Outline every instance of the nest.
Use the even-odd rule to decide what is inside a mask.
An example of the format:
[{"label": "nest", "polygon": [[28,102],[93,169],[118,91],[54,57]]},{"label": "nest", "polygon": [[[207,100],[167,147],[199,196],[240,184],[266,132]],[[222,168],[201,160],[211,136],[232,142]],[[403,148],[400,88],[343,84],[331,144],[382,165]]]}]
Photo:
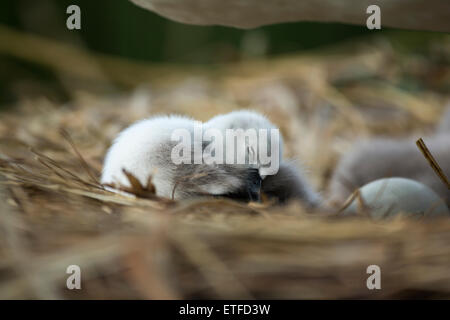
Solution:
[{"label": "nest", "polygon": [[[293,56],[221,66],[211,71],[199,70],[186,73],[171,66],[156,82],[152,80],[129,93],[111,95],[73,90],[70,104],[61,105],[40,97],[23,100],[13,109],[0,115],[0,298],[92,298],[96,299],[261,298],[450,298],[450,220],[426,221],[398,217],[388,221],[373,221],[368,218],[350,218],[324,212],[307,211],[298,201],[281,206],[273,203],[247,204],[225,199],[202,198],[179,202],[155,197],[153,186],[135,186],[122,195],[108,191],[98,181],[104,155],[111,141],[119,131],[136,120],[160,113],[180,113],[205,121],[215,114],[241,108],[250,108],[263,112],[280,127],[286,141],[286,156],[301,159],[308,170],[312,183],[326,195],[327,185],[338,159],[349,150],[356,137],[368,137],[382,133],[390,136],[421,135],[431,130],[439,119],[449,93],[450,83],[449,38],[442,38],[426,47],[426,59],[398,51],[387,41],[376,41],[367,45],[348,44],[333,50]],[[77,264],[82,270],[81,290],[66,289],[67,268]],[[381,270],[381,290],[369,290],[366,285],[369,265],[378,265]],[[401,87],[406,80],[419,86],[420,90],[408,90]],[[121,72],[110,72],[120,78]]]}]

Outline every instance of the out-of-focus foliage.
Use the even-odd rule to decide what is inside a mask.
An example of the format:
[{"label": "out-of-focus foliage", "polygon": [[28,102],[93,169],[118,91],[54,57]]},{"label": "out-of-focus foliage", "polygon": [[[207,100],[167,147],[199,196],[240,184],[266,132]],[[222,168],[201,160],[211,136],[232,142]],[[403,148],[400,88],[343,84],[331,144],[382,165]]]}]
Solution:
[{"label": "out-of-focus foliage", "polygon": [[[211,66],[223,63],[236,62],[252,58],[269,57],[318,48],[357,38],[369,41],[375,36],[389,37],[393,30],[369,31],[363,26],[357,26],[308,22],[280,24],[249,30],[242,30],[217,26],[199,26],[187,25],[174,22],[142,9],[125,0],[39,0],[2,0],[0,4],[0,25],[23,33],[36,35],[62,43],[67,43],[96,54],[104,54],[136,62],[153,63],[170,63]],[[20,97],[36,94],[59,100],[67,100],[67,93],[57,74],[46,66],[28,61],[6,54],[0,50],[0,109],[10,105]],[[444,34],[425,32],[397,31],[399,41],[393,41],[406,45],[406,49],[420,53],[422,48],[427,48],[427,42]],[[80,5],[81,11],[82,29],[78,31],[71,31],[66,28],[66,8],[72,4]],[[35,48],[23,48],[32,52]],[[61,56],[56,59],[63,60],[67,57]],[[0,35],[0,41],[7,42]]]},{"label": "out-of-focus foliage", "polygon": [[362,34],[369,34],[368,30],[362,27],[335,24],[295,23],[269,26],[253,30],[244,30],[215,26],[195,26],[176,23],[144,10],[125,0],[102,0],[98,1],[80,0],[7,0],[0,3],[0,22],[27,31],[49,36],[63,38],[69,33],[65,26],[67,5],[76,4],[80,6],[82,13],[82,30],[75,32],[88,47],[96,51],[122,56],[127,58],[144,60],[198,63],[221,62],[239,58],[241,49],[248,42],[263,41],[267,43],[268,54],[276,54],[315,47]]}]

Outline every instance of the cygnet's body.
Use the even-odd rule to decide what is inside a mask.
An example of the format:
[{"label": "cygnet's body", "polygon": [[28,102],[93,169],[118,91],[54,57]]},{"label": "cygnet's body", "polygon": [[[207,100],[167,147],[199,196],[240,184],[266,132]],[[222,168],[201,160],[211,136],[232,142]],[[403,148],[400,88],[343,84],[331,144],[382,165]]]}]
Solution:
[{"label": "cygnet's body", "polygon": [[266,176],[262,183],[262,193],[271,198],[277,199],[281,204],[295,199],[302,201],[307,206],[313,208],[319,206],[321,202],[321,197],[313,188],[308,181],[304,172],[290,160],[286,160],[281,162],[278,173],[274,175]]},{"label": "cygnet's body", "polygon": [[[231,168],[224,166],[219,167],[201,164],[189,164],[175,165],[171,159],[172,149],[179,142],[171,141],[171,136],[174,130],[185,129],[193,133],[195,121],[186,117],[176,116],[161,116],[137,122],[120,133],[109,150],[105,159],[101,181],[101,183],[129,187],[129,182],[123,171],[123,168],[139,180],[142,185],[146,185],[149,177],[152,177],[152,182],[155,186],[157,195],[162,197],[171,198],[174,191],[174,199],[181,199],[206,194],[219,195],[237,191],[245,187],[246,178],[247,174],[244,169],[234,171],[230,174]],[[202,141],[192,141],[192,144],[202,144]]]},{"label": "cygnet's body", "polygon": [[[330,201],[342,202],[357,188],[377,179],[391,177],[399,177],[412,179],[420,182],[428,186],[450,204],[450,192],[433,170],[416,145],[417,137],[399,140],[380,138],[360,142],[356,144],[352,151],[344,156],[339,163],[330,183]],[[423,138],[427,147],[440,165],[446,176],[450,178],[450,112],[447,112],[436,134]]]}]

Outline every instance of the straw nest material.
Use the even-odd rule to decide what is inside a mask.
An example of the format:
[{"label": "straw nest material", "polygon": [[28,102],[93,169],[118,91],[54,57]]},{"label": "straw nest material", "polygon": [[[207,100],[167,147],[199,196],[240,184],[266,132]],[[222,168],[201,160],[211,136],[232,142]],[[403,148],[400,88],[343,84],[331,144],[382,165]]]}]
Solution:
[{"label": "straw nest material", "polygon": [[[205,198],[179,202],[157,198],[150,186],[136,186],[131,190],[136,196],[107,192],[98,182],[104,154],[115,135],[133,121],[161,113],[180,113],[205,121],[215,114],[241,108],[251,108],[264,113],[280,127],[286,141],[286,156],[301,159],[314,185],[326,195],[327,185],[339,157],[350,149],[355,139],[382,134],[394,137],[409,135],[420,137],[433,129],[442,113],[450,89],[450,42],[441,39],[428,47],[424,57],[400,53],[388,42],[374,42],[368,46],[351,44],[332,51],[227,65],[208,71],[185,73],[174,69],[129,93],[111,95],[74,91],[70,103],[59,105],[44,98],[24,99],[15,108],[1,114],[0,129],[0,298],[143,298],[147,299],[204,298],[392,298],[414,297],[450,298],[450,219],[427,221],[402,218],[376,222],[364,217],[350,218],[326,212],[309,212],[297,201],[282,207],[272,203],[247,204],[225,199]],[[67,290],[66,284],[68,265],[79,265],[82,271],[81,290]],[[381,290],[367,290],[368,265],[378,265],[381,269]]]}]

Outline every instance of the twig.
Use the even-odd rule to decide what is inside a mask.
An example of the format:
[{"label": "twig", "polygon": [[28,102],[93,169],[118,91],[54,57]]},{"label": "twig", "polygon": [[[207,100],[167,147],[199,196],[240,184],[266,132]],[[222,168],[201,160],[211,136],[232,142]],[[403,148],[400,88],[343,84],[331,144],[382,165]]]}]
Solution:
[{"label": "twig", "polygon": [[430,152],[422,138],[418,138],[420,139],[416,141],[416,144],[422,153],[429,163],[432,168],[440,179],[446,185],[449,190],[450,188],[450,182],[437,162]]}]

